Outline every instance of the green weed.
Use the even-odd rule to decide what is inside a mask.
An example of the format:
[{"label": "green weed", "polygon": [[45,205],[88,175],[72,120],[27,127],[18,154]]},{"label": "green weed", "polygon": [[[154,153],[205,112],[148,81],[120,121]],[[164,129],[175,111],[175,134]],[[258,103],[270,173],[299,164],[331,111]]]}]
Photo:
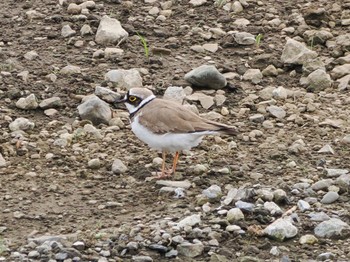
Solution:
[{"label": "green weed", "polygon": [[259,33],[255,38],[256,47],[259,48],[261,41],[263,37],[263,36],[264,35]]},{"label": "green weed", "polygon": [[147,59],[149,58],[149,50],[147,42],[145,38],[137,32],[136,33],[138,36],[141,42],[144,49],[144,53]]}]

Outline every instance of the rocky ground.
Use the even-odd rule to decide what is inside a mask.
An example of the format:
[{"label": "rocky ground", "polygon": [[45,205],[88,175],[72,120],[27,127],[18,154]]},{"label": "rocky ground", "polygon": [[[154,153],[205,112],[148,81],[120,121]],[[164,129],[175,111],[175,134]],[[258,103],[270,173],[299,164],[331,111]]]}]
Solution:
[{"label": "rocky ground", "polygon": [[[174,0],[166,1],[154,0],[132,1],[105,0],[87,1],[59,0],[27,1],[5,0],[0,2],[0,208],[0,261],[164,261],[168,260],[189,261],[350,261],[349,167],[350,153],[349,89],[350,73],[350,1],[284,1]],[[136,86],[149,87],[156,95],[184,103],[205,117],[236,126],[240,134],[233,137],[208,137],[196,148],[181,155],[177,174],[169,180],[159,181],[147,179],[160,168],[161,159],[134,136],[129,128],[128,115],[123,109],[113,107],[110,103],[128,89]]]}]

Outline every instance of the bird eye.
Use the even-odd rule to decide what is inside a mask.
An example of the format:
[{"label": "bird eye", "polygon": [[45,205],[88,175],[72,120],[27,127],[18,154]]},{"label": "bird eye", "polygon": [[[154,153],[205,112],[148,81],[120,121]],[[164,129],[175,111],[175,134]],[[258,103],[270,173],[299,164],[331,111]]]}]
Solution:
[{"label": "bird eye", "polygon": [[130,102],[135,102],[137,99],[138,98],[134,96],[130,96],[129,99]]}]

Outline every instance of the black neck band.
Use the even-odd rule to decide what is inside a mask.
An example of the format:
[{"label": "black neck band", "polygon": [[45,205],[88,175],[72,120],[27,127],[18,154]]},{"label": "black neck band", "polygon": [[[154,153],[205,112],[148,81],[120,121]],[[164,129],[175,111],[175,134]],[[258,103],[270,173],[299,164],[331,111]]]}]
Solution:
[{"label": "black neck band", "polygon": [[138,111],[150,102],[154,100],[156,98],[152,98],[152,99],[148,101],[145,103],[135,111],[129,114],[129,118],[132,119]]}]

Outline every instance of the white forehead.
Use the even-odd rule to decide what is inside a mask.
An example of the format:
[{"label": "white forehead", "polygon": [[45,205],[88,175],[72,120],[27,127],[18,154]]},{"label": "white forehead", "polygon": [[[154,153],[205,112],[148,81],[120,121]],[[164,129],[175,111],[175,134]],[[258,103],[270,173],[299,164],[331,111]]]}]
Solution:
[{"label": "white forehead", "polygon": [[153,95],[152,91],[146,88],[133,88],[129,90],[129,95],[137,96],[138,97],[142,99],[144,99],[148,97]]}]

